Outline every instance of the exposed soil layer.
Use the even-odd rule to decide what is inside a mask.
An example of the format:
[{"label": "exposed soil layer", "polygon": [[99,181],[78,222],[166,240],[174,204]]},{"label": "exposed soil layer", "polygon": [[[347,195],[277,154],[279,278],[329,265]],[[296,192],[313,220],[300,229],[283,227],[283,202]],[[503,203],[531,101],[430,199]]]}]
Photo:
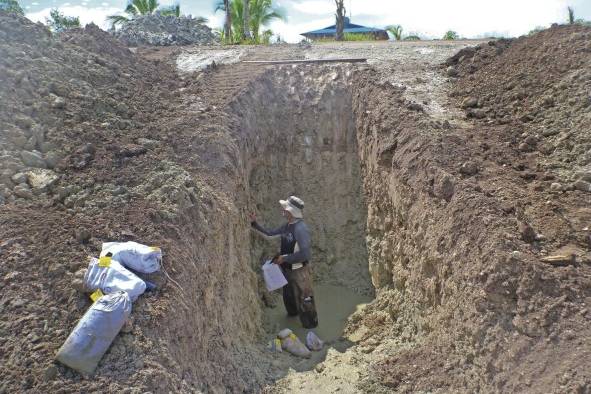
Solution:
[{"label": "exposed soil layer", "polygon": [[[94,26],[54,38],[41,26],[0,12],[0,120],[1,124],[0,285],[0,392],[196,392],[332,392],[338,389],[350,392],[473,392],[478,391],[589,392],[591,275],[589,230],[591,194],[585,191],[589,117],[583,91],[589,87],[589,29],[561,26],[528,38],[467,49],[440,66],[466,43],[362,44],[244,48],[241,58],[299,58],[357,54],[369,57],[369,65],[261,67],[234,63],[181,74],[173,68],[180,50],[139,50],[135,54]],[[274,250],[249,233],[247,212],[257,211],[263,222],[274,224],[278,199],[295,192],[304,197],[307,219],[314,231],[314,272],[318,281],[346,286],[377,298],[349,319],[344,340],[328,349],[321,364],[287,371],[294,359],[265,353],[262,308],[276,301],[263,291],[257,270],[262,257]],[[97,255],[102,242],[127,239],[163,247],[167,274],[153,277],[160,289],[134,303],[132,326],[119,335],[90,380],[52,362],[55,353],[91,301],[75,288],[87,255]],[[502,91],[512,82],[526,80],[526,95]],[[542,261],[543,257],[573,253],[575,258],[556,265]],[[559,134],[538,136],[535,125],[559,128]],[[556,147],[547,154],[539,149],[544,138]],[[553,92],[553,100],[536,99]]]},{"label": "exposed soil layer", "polygon": [[[180,114],[179,83],[174,70],[164,65],[155,65],[134,55],[105,32],[90,27],[59,38],[50,37],[48,31],[24,19],[2,14],[1,83],[2,163],[5,204],[1,205],[1,277],[2,298],[0,390],[4,392],[36,391],[71,392],[102,390],[113,392],[193,392],[200,389],[217,392],[240,391],[261,385],[269,368],[253,370],[249,365],[265,365],[263,358],[247,348],[261,330],[255,278],[247,253],[234,254],[233,245],[248,243],[249,236],[234,204],[207,184],[192,165],[197,152],[182,157],[176,150],[180,144],[190,145],[195,124],[201,124],[195,111],[181,122],[170,122]],[[87,380],[61,366],[53,367],[52,357],[91,302],[86,295],[76,292],[76,272],[87,264],[87,255],[97,255],[104,240],[132,240],[161,246],[166,254],[164,266],[178,286],[157,276],[160,291],[142,297],[134,305],[132,330],[119,335],[99,366],[95,377]],[[30,171],[31,165],[42,167],[60,180],[37,190],[28,179],[12,176]],[[21,153],[27,151],[42,159],[24,164]],[[56,152],[57,163],[50,164],[49,152]]]},{"label": "exposed soil layer", "polygon": [[[369,204],[368,233],[390,233],[395,241],[386,243],[380,234],[381,249],[369,244],[370,256],[377,249],[393,268],[385,267],[383,280],[392,296],[380,295],[364,318],[375,327],[375,319],[385,326],[383,336],[403,335],[419,344],[375,364],[381,382],[400,391],[435,390],[563,392],[588,392],[591,388],[589,369],[582,366],[590,361],[589,312],[591,278],[589,224],[591,220],[591,195],[584,187],[588,171],[590,113],[588,99],[591,55],[588,39],[591,29],[576,27],[556,27],[531,37],[497,42],[463,50],[446,63],[457,64],[458,74],[447,68],[445,73],[459,76],[452,94],[466,111],[468,121],[441,134],[424,128],[417,132],[407,125],[409,116],[395,116],[399,123],[383,135],[374,132],[358,145],[367,148],[374,141],[390,139],[385,172],[390,180],[376,208]],[[376,102],[367,104],[367,95],[360,93],[362,109],[393,115],[397,109],[383,109],[386,99],[375,89]],[[557,266],[541,261],[545,256],[570,256]],[[376,183],[383,185],[384,169],[374,166]],[[561,185],[575,181],[569,188]]]}]

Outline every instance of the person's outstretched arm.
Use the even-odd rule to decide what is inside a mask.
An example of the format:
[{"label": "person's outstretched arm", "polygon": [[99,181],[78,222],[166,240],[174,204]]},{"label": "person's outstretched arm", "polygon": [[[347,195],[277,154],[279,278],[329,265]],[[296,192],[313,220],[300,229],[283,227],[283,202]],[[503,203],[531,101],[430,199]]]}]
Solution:
[{"label": "person's outstretched arm", "polygon": [[282,234],[284,225],[281,226],[275,229],[268,229],[260,225],[256,220],[256,216],[253,214],[250,215],[251,223],[251,227],[258,232],[268,238],[272,239],[278,237]]}]

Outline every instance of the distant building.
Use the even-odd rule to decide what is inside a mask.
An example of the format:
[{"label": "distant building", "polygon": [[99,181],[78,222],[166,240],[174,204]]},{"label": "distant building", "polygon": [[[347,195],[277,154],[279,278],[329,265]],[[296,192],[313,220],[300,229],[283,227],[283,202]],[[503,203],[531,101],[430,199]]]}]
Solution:
[{"label": "distant building", "polygon": [[[355,34],[370,34],[374,36],[376,40],[388,40],[389,38],[386,30],[362,26],[350,23],[350,19],[347,17],[345,17],[343,33],[348,34],[346,33]],[[336,25],[332,25],[323,29],[302,33],[303,36],[311,40],[328,39],[334,39],[336,31]]]}]

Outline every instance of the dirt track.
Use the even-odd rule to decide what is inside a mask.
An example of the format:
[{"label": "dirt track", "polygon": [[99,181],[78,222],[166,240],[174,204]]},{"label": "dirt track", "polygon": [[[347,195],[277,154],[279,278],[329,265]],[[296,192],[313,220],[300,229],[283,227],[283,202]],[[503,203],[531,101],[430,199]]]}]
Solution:
[{"label": "dirt track", "polygon": [[[0,230],[0,312],[0,392],[71,392],[100,390],[112,392],[250,392],[262,389],[271,392],[418,392],[589,392],[591,272],[589,231],[591,194],[585,190],[589,174],[590,30],[578,27],[559,27],[513,43],[432,42],[229,48],[235,60],[335,57],[368,57],[368,65],[258,67],[235,63],[186,74],[174,69],[183,52],[206,58],[220,48],[138,49],[134,55],[102,31],[90,28],[53,39],[39,26],[0,13],[0,119],[2,131]],[[318,281],[343,285],[377,299],[350,318],[343,341],[332,344],[323,363],[300,363],[297,373],[288,369],[294,359],[266,354],[262,310],[272,300],[262,289],[256,267],[261,257],[273,249],[249,235],[246,212],[254,209],[269,223],[277,216],[272,202],[292,191],[303,195],[315,237],[315,273]],[[134,303],[132,328],[117,338],[92,379],[84,379],[51,359],[91,301],[74,289],[78,270],[86,265],[86,255],[99,253],[101,242],[123,239],[161,245],[166,252],[165,267],[178,286],[161,276],[154,277],[161,290]],[[574,262],[556,266],[540,261],[548,255],[574,253]],[[38,165],[53,182],[40,188],[32,180]],[[467,45],[481,45],[450,60],[445,61]]]}]

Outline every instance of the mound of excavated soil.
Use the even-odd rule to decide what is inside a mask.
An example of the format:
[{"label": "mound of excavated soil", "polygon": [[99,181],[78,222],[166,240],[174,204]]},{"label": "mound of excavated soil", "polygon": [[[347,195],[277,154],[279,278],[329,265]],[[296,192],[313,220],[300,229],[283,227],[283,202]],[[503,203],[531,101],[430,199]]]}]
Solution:
[{"label": "mound of excavated soil", "polygon": [[508,125],[513,131],[516,147],[522,152],[540,152],[539,165],[557,173],[555,190],[571,190],[575,188],[585,191],[591,191],[590,185],[572,183],[578,180],[591,181],[591,119],[589,115],[591,109],[591,28],[579,25],[553,27],[532,36],[511,40],[501,40],[463,50],[447,62],[451,65],[456,64],[460,75],[454,93],[469,117],[482,118],[482,123]]},{"label": "mound of excavated soil", "polygon": [[127,45],[132,46],[148,46],[195,45],[207,45],[219,43],[219,39],[215,36],[210,28],[198,20],[191,17],[181,16],[182,17],[171,16],[167,16],[156,14],[145,15],[136,17],[126,23],[118,30],[113,34]]},{"label": "mound of excavated soil", "polygon": [[[397,324],[408,312],[408,303],[426,306],[428,316],[414,325],[422,337],[417,345],[375,363],[374,367],[381,383],[401,391],[436,390],[558,392],[588,392],[591,388],[591,376],[586,366],[591,360],[590,326],[591,278],[591,190],[588,186],[591,148],[589,91],[591,86],[591,29],[579,26],[552,27],[531,37],[496,41],[463,50],[447,60],[445,74],[452,77],[452,101],[465,110],[466,118],[443,137],[438,152],[431,149],[433,141],[420,144],[421,158],[438,158],[448,162],[449,218],[424,217],[429,224],[419,242],[426,251],[413,254],[423,262],[408,272],[414,257],[393,265],[402,290],[389,298],[380,296],[365,318],[381,327],[391,319]],[[415,336],[407,323],[396,329],[404,338]],[[433,300],[418,298],[422,286],[428,292],[434,287]],[[413,276],[434,278],[419,286]],[[557,263],[545,261],[549,256],[567,256]],[[400,162],[397,156],[394,150],[395,173]],[[445,231],[453,235],[453,240],[446,241]],[[447,220],[454,228],[440,227]],[[386,309],[392,311],[389,317],[380,312]],[[403,216],[399,223],[406,232]],[[425,183],[434,182],[426,175]],[[396,307],[387,306],[394,299]]]},{"label": "mound of excavated soil", "polygon": [[[93,26],[54,38],[47,29],[24,18],[0,13],[0,262],[0,392],[79,392],[83,391],[144,392],[215,390],[219,392],[238,387],[256,387],[266,376],[249,370],[248,365],[266,365],[240,343],[256,334],[259,323],[254,274],[248,274],[249,259],[232,256],[225,247],[229,237],[243,239],[249,234],[235,236],[229,222],[239,222],[219,201],[169,146],[181,130],[169,127],[178,88],[173,69],[140,59],[109,34]],[[160,290],[143,296],[133,304],[133,325],[118,336],[100,364],[95,377],[87,380],[70,370],[53,362],[54,355],[91,302],[87,295],[77,292],[78,271],[87,265],[87,255],[98,255],[103,241],[130,240],[161,246],[166,253],[164,267],[179,286],[161,276],[155,278]],[[242,294],[243,289],[254,289],[251,294]],[[187,127],[193,129],[197,122],[191,121]],[[243,233],[246,221],[240,224]]]}]

